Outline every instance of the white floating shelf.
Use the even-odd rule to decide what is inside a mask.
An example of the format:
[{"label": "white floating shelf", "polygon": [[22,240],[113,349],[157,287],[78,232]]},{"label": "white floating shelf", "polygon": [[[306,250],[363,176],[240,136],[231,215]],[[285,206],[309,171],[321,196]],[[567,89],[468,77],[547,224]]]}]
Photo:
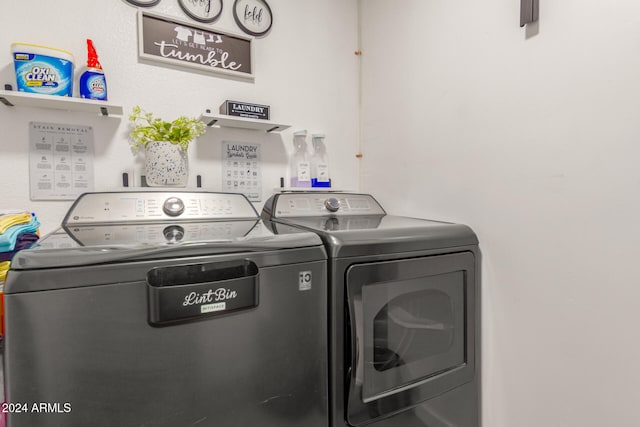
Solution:
[{"label": "white floating shelf", "polygon": [[49,95],[36,94],[13,91],[0,90],[0,102],[9,107],[29,107],[53,109],[80,112],[95,113],[103,116],[114,115],[123,115],[123,107],[102,101],[78,98]]},{"label": "white floating shelf", "polygon": [[207,112],[203,114],[198,118],[208,126],[213,126],[238,128],[263,131],[268,133],[271,132],[279,132],[290,127],[289,125],[278,124],[268,120],[254,119],[224,115],[215,115]]}]

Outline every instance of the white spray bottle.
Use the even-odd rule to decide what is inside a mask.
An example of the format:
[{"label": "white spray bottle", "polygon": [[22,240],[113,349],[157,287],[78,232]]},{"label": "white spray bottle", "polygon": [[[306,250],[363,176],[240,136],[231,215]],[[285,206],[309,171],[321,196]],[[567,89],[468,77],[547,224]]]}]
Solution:
[{"label": "white spray bottle", "polygon": [[290,158],[289,165],[291,187],[311,187],[311,170],[307,152],[307,145],[306,141],[307,131],[305,130],[294,132],[293,144],[294,146],[294,151]]},{"label": "white spray bottle", "polygon": [[311,178],[312,187],[322,187],[326,188],[331,187],[331,182],[329,173],[329,169],[326,151],[326,147],[324,142],[325,138],[325,134],[312,134],[312,143],[314,150],[311,160]]}]

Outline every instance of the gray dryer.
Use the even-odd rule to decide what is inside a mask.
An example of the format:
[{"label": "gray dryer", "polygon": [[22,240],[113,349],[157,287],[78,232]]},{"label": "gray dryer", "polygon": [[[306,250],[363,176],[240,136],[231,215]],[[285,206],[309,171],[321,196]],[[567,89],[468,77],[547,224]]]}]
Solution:
[{"label": "gray dryer", "polygon": [[328,252],[329,302],[330,421],[332,427],[356,426],[387,427],[477,427],[479,423],[480,359],[480,254],[476,234],[466,225],[388,215],[370,194],[302,192],[276,194],[266,202],[262,214],[265,224],[282,236],[312,231],[320,236]]}]

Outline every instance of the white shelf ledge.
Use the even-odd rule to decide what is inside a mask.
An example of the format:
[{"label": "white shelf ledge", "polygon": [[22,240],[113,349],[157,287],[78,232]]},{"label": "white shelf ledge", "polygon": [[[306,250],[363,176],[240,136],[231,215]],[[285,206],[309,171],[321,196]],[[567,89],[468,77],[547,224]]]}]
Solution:
[{"label": "white shelf ledge", "polygon": [[29,107],[53,109],[79,112],[94,113],[104,116],[113,115],[123,115],[123,107],[103,101],[69,97],[36,94],[13,91],[0,90],[0,102],[6,106],[11,107]]},{"label": "white shelf ledge", "polygon": [[209,126],[227,127],[263,131],[268,133],[271,132],[279,132],[290,127],[289,125],[278,124],[268,120],[254,119],[224,115],[216,115],[206,112],[199,117],[199,120]]}]

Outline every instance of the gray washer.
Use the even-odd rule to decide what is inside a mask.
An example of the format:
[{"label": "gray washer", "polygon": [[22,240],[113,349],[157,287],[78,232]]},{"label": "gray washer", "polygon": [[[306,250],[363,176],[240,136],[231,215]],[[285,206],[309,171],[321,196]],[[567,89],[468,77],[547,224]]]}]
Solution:
[{"label": "gray washer", "polygon": [[[251,204],[234,196],[211,193],[169,193],[184,200],[190,220],[160,212],[167,193],[91,194],[75,203],[63,228],[42,239],[37,247],[20,252],[14,259],[5,287],[6,333],[4,363],[6,399],[11,405],[7,424],[12,427],[141,427],[212,426],[219,427],[274,426],[306,426],[323,427],[327,426],[326,289],[326,254],[319,238],[311,233],[280,237],[265,229],[253,209],[253,217],[234,218],[234,204]],[[113,218],[132,215],[127,221],[106,221],[101,210]],[[196,205],[209,212],[197,212]]]},{"label": "gray washer", "polygon": [[458,224],[388,215],[372,196],[365,194],[317,192],[279,193],[266,202],[262,214],[265,224],[280,235],[311,231],[318,234],[324,242],[329,258],[329,320],[330,426],[335,427],[368,425],[378,427],[477,427],[479,423],[480,377],[480,254],[477,237],[469,227]]}]

